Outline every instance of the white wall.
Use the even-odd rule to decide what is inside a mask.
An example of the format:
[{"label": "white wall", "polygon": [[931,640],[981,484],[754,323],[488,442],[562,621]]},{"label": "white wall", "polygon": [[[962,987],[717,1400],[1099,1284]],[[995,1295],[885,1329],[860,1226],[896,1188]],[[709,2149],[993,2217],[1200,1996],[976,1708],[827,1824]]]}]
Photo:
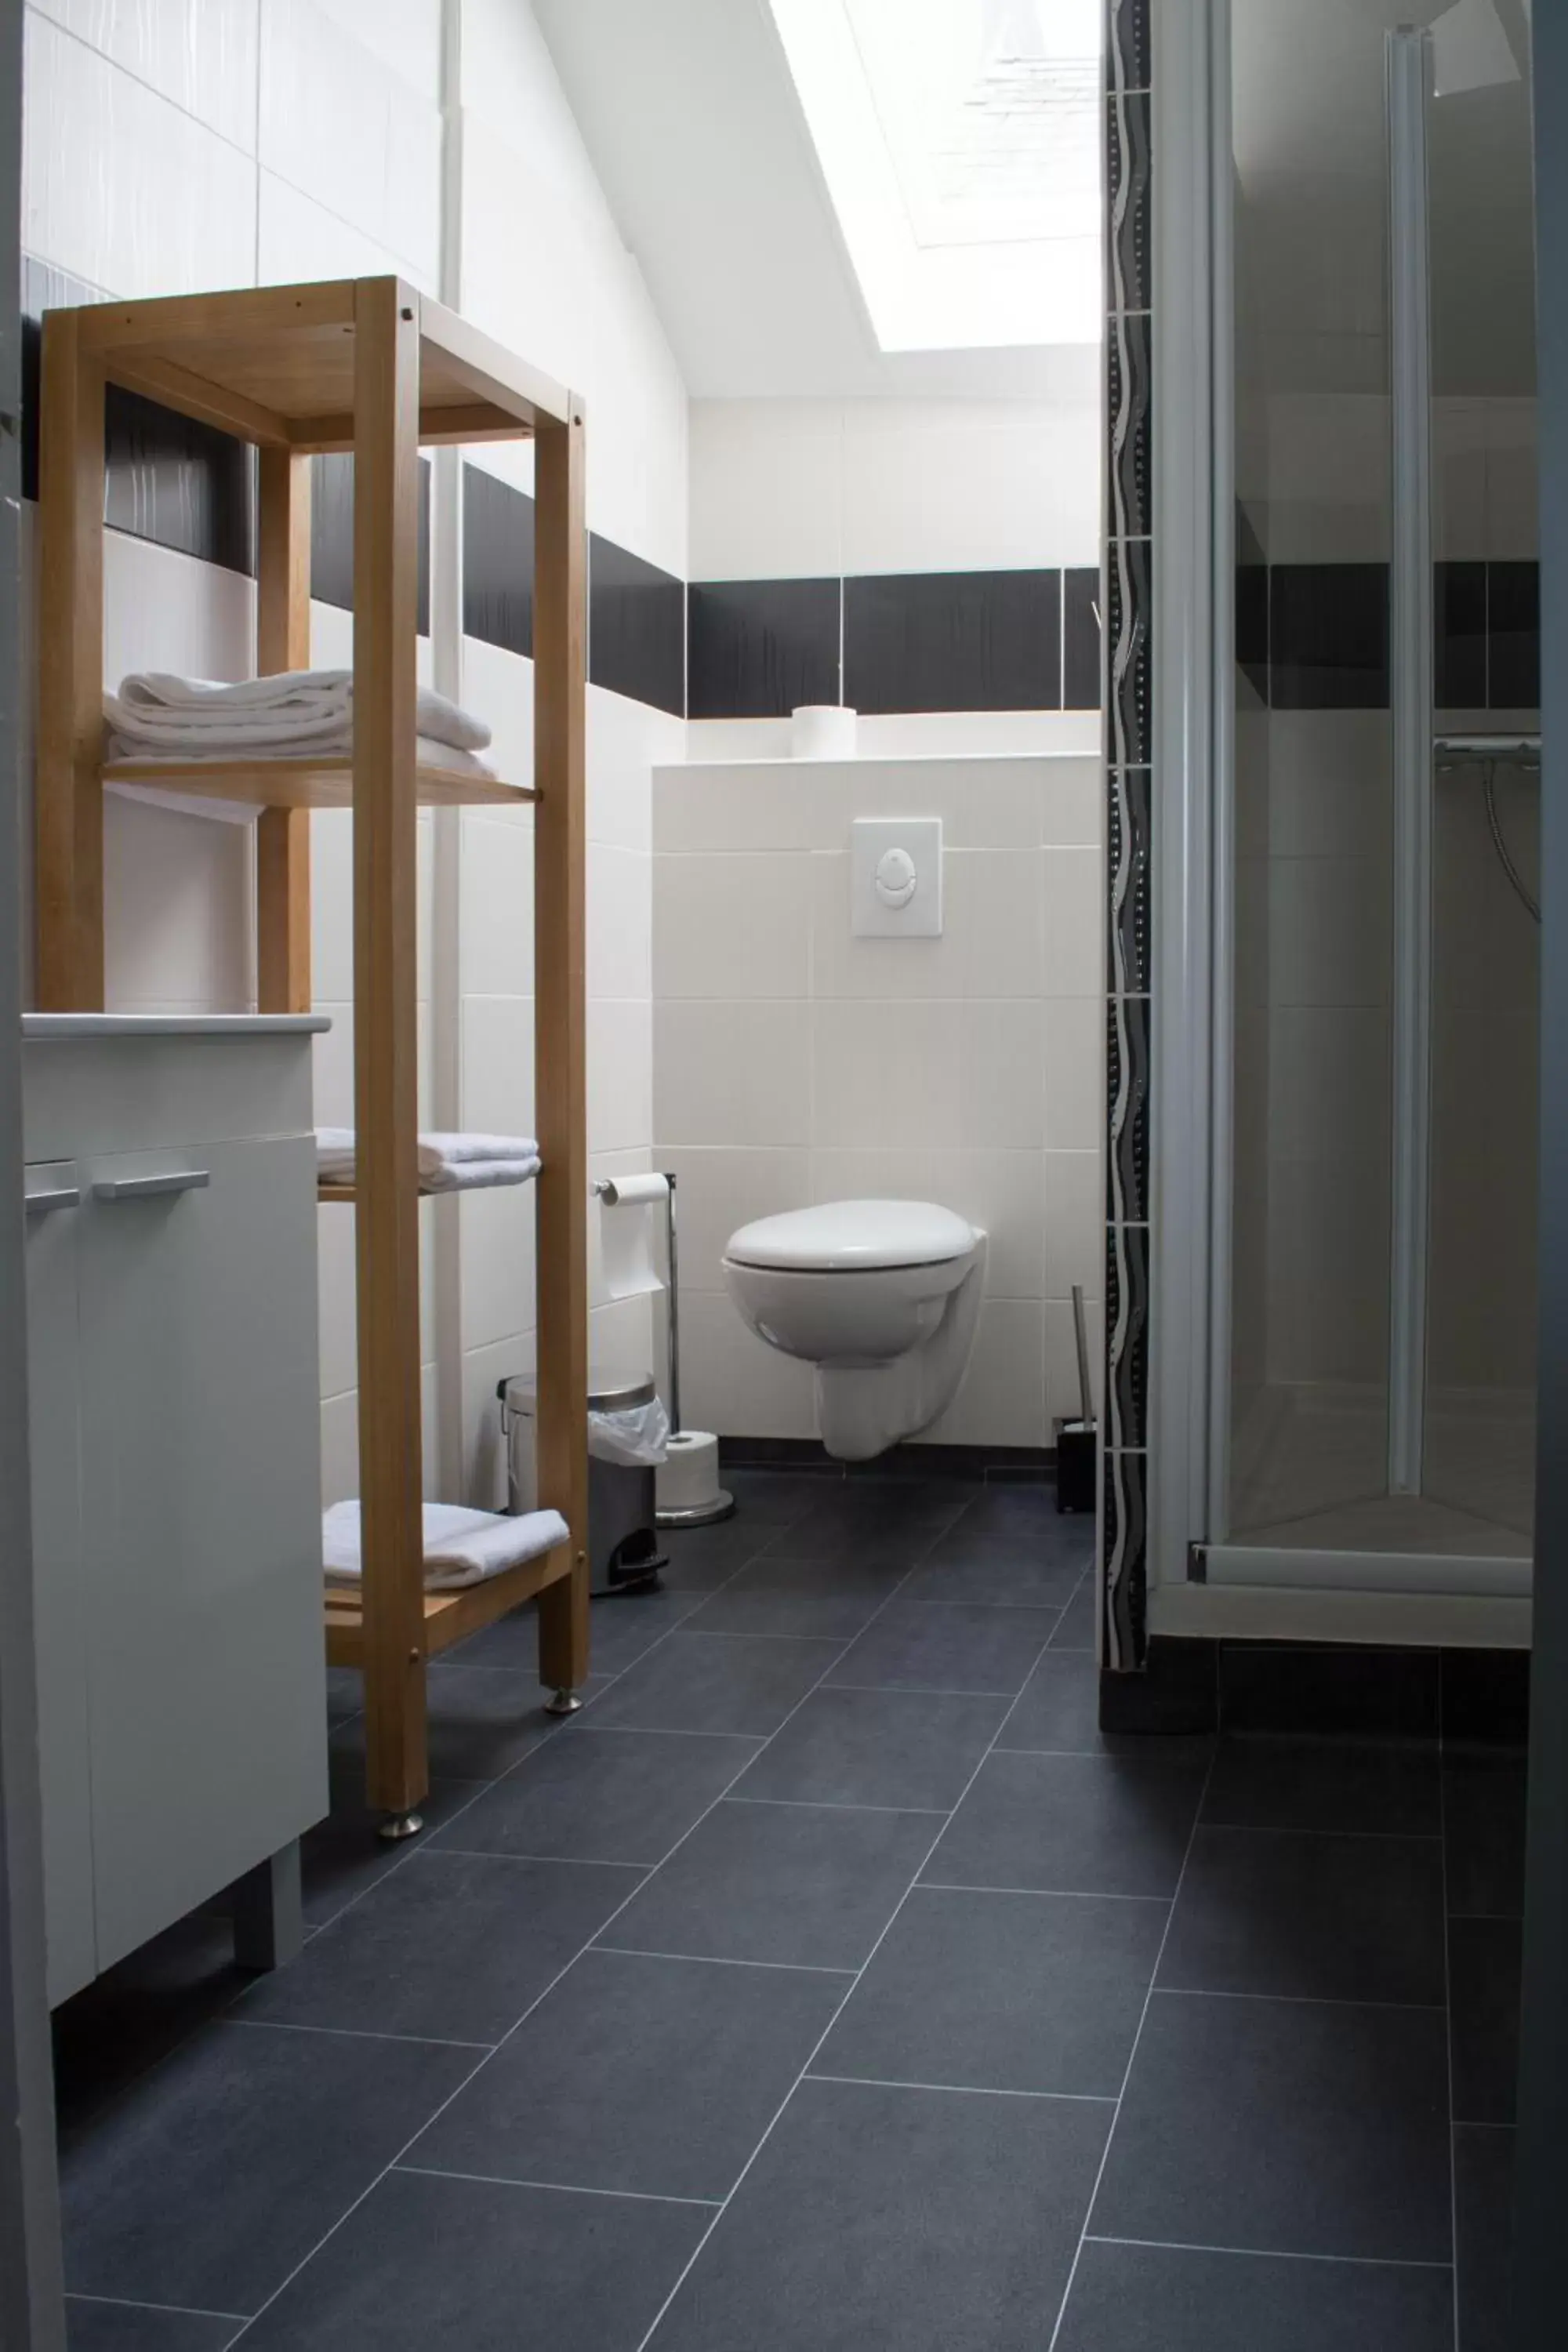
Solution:
[{"label": "white wall", "polygon": [[[25,241],[27,251],[109,295],[132,297],[391,271],[437,291],[442,237],[441,0],[39,0],[28,9]],[[638,275],[614,226],[525,0],[462,0],[462,309],[479,323],[584,395],[588,421],[590,525],[668,571],[686,573],[686,393]],[[647,1166],[651,1142],[650,763],[681,756],[682,722],[595,688],[589,692],[590,1142],[597,1169]],[[463,812],[458,840],[457,952],[433,951],[434,824],[421,818],[421,1045],[427,1116],[432,1027],[455,1021],[460,1040],[460,1111],[470,1124],[529,1131],[532,1125],[531,816],[491,810]],[[121,1008],[227,1009],[254,1002],[249,830],[118,799],[108,810],[110,1002]],[[436,1463],[437,1285],[453,1289],[442,1371],[459,1394],[464,1480],[476,1501],[500,1496],[493,1384],[532,1359],[532,1201],[502,1192],[461,1202],[459,1250],[437,1252],[434,1206],[426,1218],[426,1465]],[[149,665],[237,678],[252,667],[250,583],[163,549],[110,534],[107,675]],[[313,824],[316,995],[335,1024],[318,1057],[318,1118],[352,1120],[352,936],[347,816],[320,813]],[[352,1212],[321,1213],[324,1481],[329,1499],[357,1487]],[[464,697],[491,721],[505,773],[525,778],[531,764],[531,664],[488,646],[466,645]],[[595,1349],[649,1360],[646,1306],[595,1310]],[[337,664],[352,658],[352,620],[317,604],[312,658]],[[478,454],[493,470],[528,488],[529,452],[498,447]]]},{"label": "white wall", "polygon": [[[662,769],[655,774],[655,1127],[659,1163],[680,1179],[684,1408],[692,1424],[750,1436],[808,1437],[816,1433],[812,1373],[749,1333],[723,1291],[720,1257],[730,1233],[748,1219],[823,1200],[857,1196],[931,1197],[984,1224],[991,1235],[986,1298],[974,1359],[961,1394],[929,1439],[1003,1446],[1048,1444],[1051,1416],[1077,1409],[1069,1290],[1079,1281],[1092,1303],[1091,1360],[1099,1364],[1105,1244],[1101,1171],[1105,1045],[1100,825],[1104,790],[1097,760],[994,757],[806,763],[771,761]],[[854,815],[937,814],[944,820],[945,934],[936,940],[854,940],[850,934],[847,851]]]}]

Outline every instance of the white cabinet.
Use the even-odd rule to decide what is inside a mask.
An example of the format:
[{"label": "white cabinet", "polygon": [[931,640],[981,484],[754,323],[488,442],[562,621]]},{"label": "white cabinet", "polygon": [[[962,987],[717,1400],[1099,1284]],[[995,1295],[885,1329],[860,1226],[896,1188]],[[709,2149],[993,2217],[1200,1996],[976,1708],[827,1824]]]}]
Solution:
[{"label": "white cabinet", "polygon": [[30,1397],[38,1667],[50,1989],[55,2001],[232,1881],[265,1868],[327,1809],[320,1532],[314,1157],[308,1034],[267,1019],[213,1034],[95,1033],[28,1023],[25,1055]]}]

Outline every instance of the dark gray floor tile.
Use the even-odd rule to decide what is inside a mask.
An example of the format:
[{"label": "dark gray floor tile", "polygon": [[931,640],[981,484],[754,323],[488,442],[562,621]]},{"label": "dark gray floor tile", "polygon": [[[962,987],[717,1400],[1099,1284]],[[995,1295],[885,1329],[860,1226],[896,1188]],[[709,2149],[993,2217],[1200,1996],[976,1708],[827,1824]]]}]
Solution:
[{"label": "dark gray floor tile", "polygon": [[[433,1663],[427,1676],[429,1767],[433,1778],[487,1781],[496,1778],[562,1728],[560,1720],[546,1714],[535,1664],[512,1674]],[[338,1758],[363,1758],[365,1723],[359,1717],[338,1726],[331,1734],[331,1749]],[[605,1687],[604,1678],[591,1676],[584,1696]]]},{"label": "dark gray floor tile", "polygon": [[854,1969],[863,1963],[921,1864],[935,1825],[931,1815],[793,1805],[742,1804],[726,1801],[714,1809],[626,1908],[607,1940],[623,1947],[676,1954]]},{"label": "dark gray floor tile", "polygon": [[585,1721],[567,1738],[550,1743],[479,1798],[434,1845],[472,1852],[654,1866],[757,1753],[757,1741],[723,1736],[591,1728]]},{"label": "dark gray floor tile", "polygon": [[649,2348],[656,2352],[862,2352],[885,2346],[900,2352],[1037,2352],[1048,2341],[1108,2128],[1109,2110],[1095,2104],[806,2082],[799,2088],[672,2304]]},{"label": "dark gray floor tile", "polygon": [[728,1585],[703,1602],[689,1626],[691,1632],[833,1638],[845,1642],[858,1634],[901,1584],[907,1571],[899,1568],[873,1570],[849,1568],[835,1559],[796,1559],[768,1554],[742,1570]]},{"label": "dark gray floor tile", "polygon": [[1095,1547],[1094,1519],[1058,1511],[1054,1481],[1033,1483],[986,1483],[967,1506],[953,1532],[958,1537],[1006,1543],[1026,1541],[1034,1543],[1044,1557],[1074,1561],[1081,1571],[1092,1559]]},{"label": "dark gray floor tile", "polygon": [[1458,2352],[1511,2352],[1509,2305],[1515,2134],[1511,2129],[1469,2128],[1457,2130],[1454,2144],[1458,2252]]},{"label": "dark gray floor tile", "polygon": [[1006,1707],[1005,1699],[908,1690],[841,1690],[826,1685],[813,1693],[758,1758],[732,1793],[740,1797],[950,1811],[960,1800]]},{"label": "dark gray floor tile", "polygon": [[1166,1923],[1166,1905],[1122,1898],[955,1893],[917,1887],[910,1895],[837,2021],[813,2071],[863,2078],[1112,2098],[1119,2095]]},{"label": "dark gray floor tile", "polygon": [[996,1752],[987,1759],[922,1874],[931,1883],[1043,1891],[1173,1896],[1193,1826],[1205,1770],[1202,1764],[1149,1762],[1121,1756],[1083,1757]]},{"label": "dark gray floor tile", "polygon": [[1520,2031],[1521,1932],[1519,1921],[1458,1918],[1449,1924],[1450,2003],[1454,2116],[1462,2124],[1511,2125],[1515,2121]]},{"label": "dark gray floor tile", "polygon": [[1453,1916],[1521,1916],[1523,1905],[1527,1769],[1523,1758],[1472,1752],[1444,1759],[1443,1796],[1449,1913]]},{"label": "dark gray floor tile", "polygon": [[208,2028],[132,2088],[61,2152],[68,2286],[79,2294],[212,2311],[255,2312],[476,2063],[473,2052],[351,2035],[301,2033],[222,2023]]},{"label": "dark gray floor tile", "polygon": [[847,1652],[831,1672],[830,1682],[844,1685],[916,1688],[1014,1696],[1020,1690],[1058,1620],[1053,1611],[913,1602],[900,1595]]},{"label": "dark gray floor tile", "polygon": [[1073,1595],[1082,1573],[1082,1562],[1076,1558],[1050,1559],[1030,1541],[965,1536],[967,1516],[931,1549],[907,1586],[908,1598],[925,1601],[1061,1610]]},{"label": "dark gray floor tile", "polygon": [[1147,1760],[1206,1760],[1215,1745],[1208,1736],[1102,1733],[1099,1727],[1100,1673],[1092,1650],[1058,1651],[1047,1646],[1011,1710],[996,1744],[1001,1750],[1092,1754],[1120,1752]]},{"label": "dark gray floor tile", "polygon": [[792,1524],[821,1500],[825,1485],[843,1483],[840,1478],[825,1476],[824,1473],[781,1471],[743,1465],[723,1466],[721,1482],[732,1496],[737,1507],[733,1525],[778,1526]]},{"label": "dark gray floor tile", "polygon": [[316,1936],[291,1967],[258,1982],[242,2004],[244,2017],[291,2024],[482,2043],[497,2042],[638,1884],[639,1872],[606,1864],[517,1860],[431,1850],[422,1851]]},{"label": "dark gray floor tile", "polygon": [[[332,1758],[332,1811],[301,1839],[301,1870],[305,1919],[311,1926],[323,1926],[409,1856],[406,1845],[383,1840],[377,1832],[384,1814],[363,1803],[362,1768],[356,1759]],[[461,1780],[435,1780],[418,1809],[430,1833],[472,1799],[485,1783]]]},{"label": "dark gray floor tile", "polygon": [[595,1724],[653,1730],[693,1730],[765,1738],[773,1733],[840,1653],[843,1645],[835,1642],[681,1633],[674,1633],[650,1655],[630,1669],[595,1707]]},{"label": "dark gray floor tile", "polygon": [[360,1712],[363,1705],[363,1679],[359,1670],[348,1667],[328,1667],[326,1680],[328,1721],[334,1724]]},{"label": "dark gray floor tile", "polygon": [[1204,1822],[1238,1827],[1361,1832],[1396,1836],[1438,1836],[1442,1825],[1440,1768],[1436,1749],[1418,1744],[1258,1737],[1221,1740],[1203,1811]]},{"label": "dark gray floor tile", "polygon": [[660,1578],[665,1590],[677,1594],[714,1591],[759,1553],[783,1523],[763,1518],[753,1514],[739,1513],[734,1518],[705,1528],[659,1532],[659,1542],[668,1562]]},{"label": "dark gray floor tile", "polygon": [[[697,1595],[667,1590],[633,1590],[596,1599],[592,1609],[590,1657],[596,1675],[620,1674],[700,1605]],[[531,1602],[477,1633],[448,1654],[453,1664],[514,1670],[537,1681],[538,1620]]]},{"label": "dark gray floor tile", "polygon": [[1159,1975],[1162,1987],[1323,2000],[1444,2005],[1446,1995],[1441,1849],[1436,1842],[1199,1825],[1194,1839]]},{"label": "dark gray floor tile", "polygon": [[552,2352],[634,2352],[712,2216],[707,2208],[437,2178],[399,2171],[389,2174],[243,2339],[258,2352],[428,2352],[438,2345],[458,2352],[521,2352],[523,2347],[550,2346]]},{"label": "dark gray floor tile", "polygon": [[1131,2246],[1089,2241],[1079,2260],[1055,2352],[1452,2352],[1454,2286],[1447,2267],[1273,2258],[1265,2255],[1215,2253],[1191,2248]]},{"label": "dark gray floor tile", "polygon": [[1294,1643],[1256,1643],[1232,1641],[1223,1643],[1219,1666],[1222,1722],[1228,1732],[1436,1739],[1440,1728],[1438,1651]]},{"label": "dark gray floor tile", "polygon": [[728,2194],[825,2030],[850,1979],[832,1974],[591,1951],[581,1958],[527,2021],[416,2145],[409,2164],[483,2176],[675,2197],[720,2200]]},{"label": "dark gray floor tile", "polygon": [[66,2312],[68,2352],[226,2352],[244,2321],[230,2317],[158,2310],[134,2305],[68,2297]]},{"label": "dark gray floor tile", "polygon": [[1051,1649],[1094,1653],[1097,1642],[1097,1600],[1096,1579],[1089,1572],[1064,1608],[1061,1618],[1047,1644]]},{"label": "dark gray floor tile", "polygon": [[186,1916],[118,1963],[54,2011],[51,2020],[57,2123],[61,2133],[69,2135],[213,2018],[226,2011],[254,1979],[234,1961],[232,1926],[226,1917],[197,1912]]},{"label": "dark gray floor tile", "polygon": [[1451,2248],[1446,2023],[1440,2011],[1156,1992],[1152,1997],[1091,2221],[1095,2234],[1285,2253],[1331,2254],[1390,2262],[1449,2262]]},{"label": "dark gray floor tile", "polygon": [[868,1568],[910,1567],[922,1560],[943,1532],[956,1521],[972,1489],[903,1479],[880,1482],[859,1480],[828,1487],[821,1499],[786,1528],[777,1530],[766,1549],[769,1553],[799,1559],[824,1558]]}]

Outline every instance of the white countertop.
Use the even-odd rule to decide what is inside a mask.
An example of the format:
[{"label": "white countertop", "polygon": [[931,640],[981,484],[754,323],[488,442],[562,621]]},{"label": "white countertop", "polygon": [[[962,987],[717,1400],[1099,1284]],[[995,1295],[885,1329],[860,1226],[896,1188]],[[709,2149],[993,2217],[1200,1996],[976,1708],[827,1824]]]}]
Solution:
[{"label": "white countertop", "polygon": [[331,1017],[321,1014],[230,1014],[206,1015],[117,1014],[99,1012],[25,1013],[22,1017],[23,1041],[175,1036],[237,1036],[320,1034],[331,1028]]}]

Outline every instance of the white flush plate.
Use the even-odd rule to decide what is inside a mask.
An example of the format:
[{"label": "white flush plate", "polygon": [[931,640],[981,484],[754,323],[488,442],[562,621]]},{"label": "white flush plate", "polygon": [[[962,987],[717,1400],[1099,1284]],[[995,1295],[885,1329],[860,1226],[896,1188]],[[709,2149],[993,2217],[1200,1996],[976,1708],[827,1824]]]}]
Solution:
[{"label": "white flush plate", "polygon": [[940,817],[860,820],[852,823],[852,936],[873,938],[940,937],[942,928],[942,828]]}]

